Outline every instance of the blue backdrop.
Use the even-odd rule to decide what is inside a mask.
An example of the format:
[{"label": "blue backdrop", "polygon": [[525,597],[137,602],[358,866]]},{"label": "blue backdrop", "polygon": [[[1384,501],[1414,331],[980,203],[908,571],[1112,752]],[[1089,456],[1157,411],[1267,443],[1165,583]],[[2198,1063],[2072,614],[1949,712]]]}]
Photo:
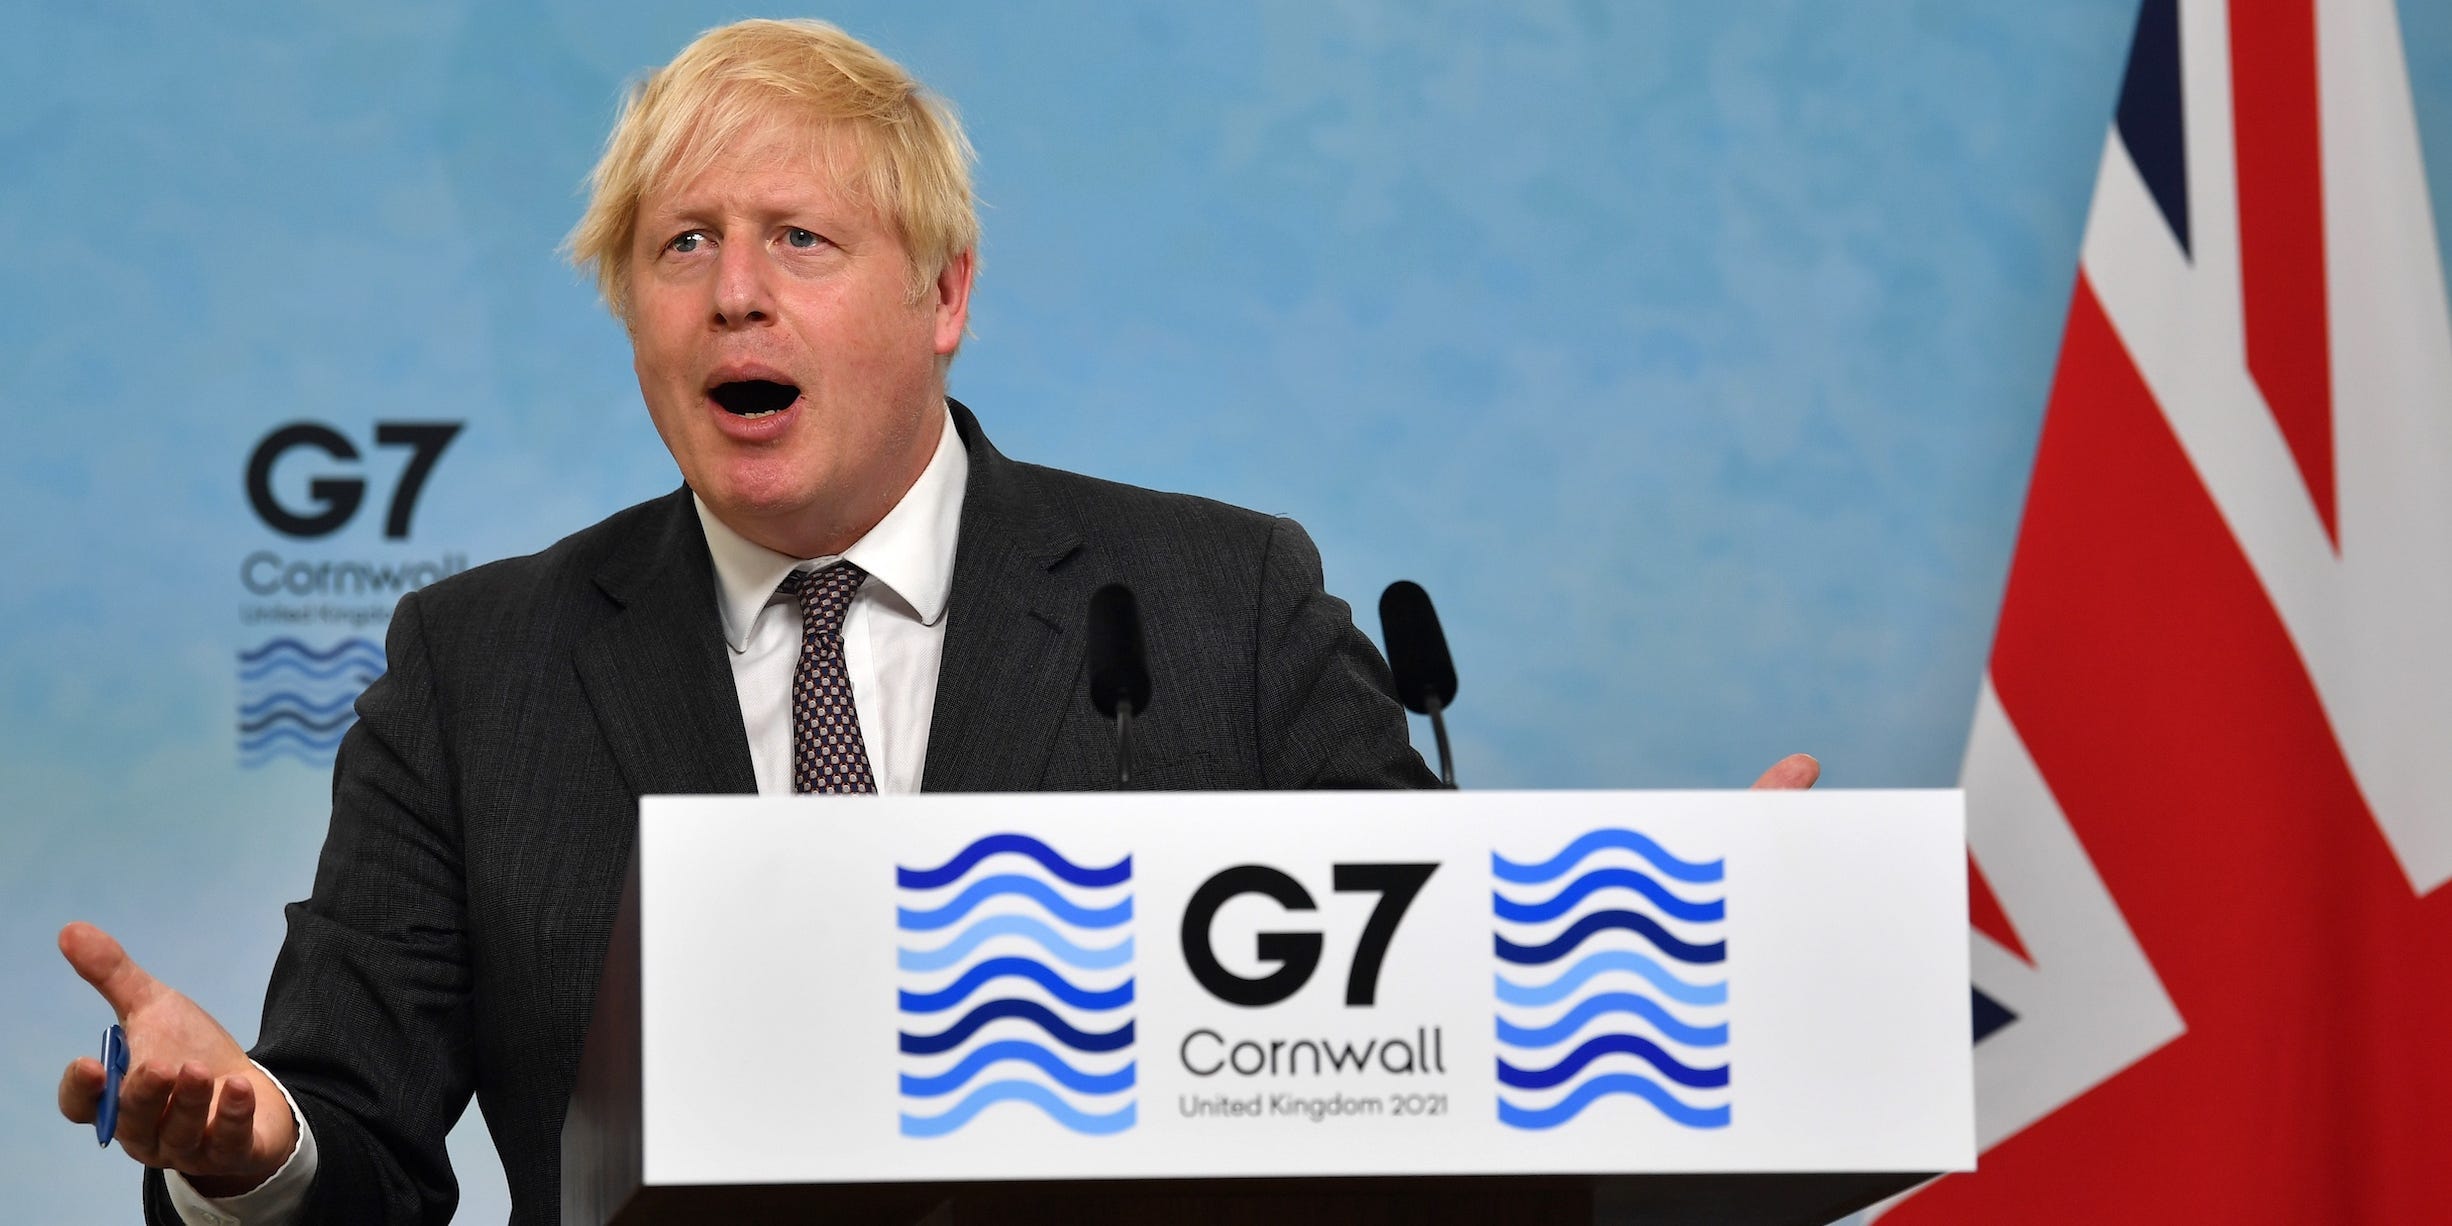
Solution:
[{"label": "blue backdrop", "polygon": [[[1454,723],[1468,786],[1735,786],[1787,750],[1818,752],[1837,787],[1952,783],[2007,560],[2134,4],[1660,3],[838,6],[825,14],[903,60],[960,105],[981,153],[985,266],[954,386],[1011,455],[1298,516],[1322,544],[1331,587],[1367,610],[1388,580],[1416,578],[1439,599],[1464,679]],[[305,893],[325,817],[324,750],[400,584],[543,544],[677,481],[640,408],[620,333],[555,254],[622,83],[736,8],[602,1],[536,4],[17,6],[0,65],[0,514],[8,525],[0,629],[0,1183],[25,1221],[126,1221],[136,1173],[52,1114],[52,1085],[108,1018],[50,945],[65,919],[97,920],[248,1038],[280,927],[279,903]],[[2439,213],[2452,195],[2452,5],[2400,4]],[[473,1114],[458,1134],[469,1221],[503,1216],[500,1180]],[[255,504],[310,518],[330,481],[359,481],[361,506],[321,536],[283,534]],[[460,424],[411,500],[399,423]],[[331,433],[266,450],[277,427],[304,421]]]}]

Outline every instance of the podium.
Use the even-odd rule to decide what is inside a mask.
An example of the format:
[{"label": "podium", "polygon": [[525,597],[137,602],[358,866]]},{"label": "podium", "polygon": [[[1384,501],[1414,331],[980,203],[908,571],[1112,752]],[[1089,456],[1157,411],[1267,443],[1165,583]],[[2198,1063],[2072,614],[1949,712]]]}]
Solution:
[{"label": "podium", "polygon": [[1956,791],[994,795],[852,798],[648,797],[636,847],[561,1143],[565,1223],[760,1222],[958,1223],[1567,1221],[1824,1223],[1974,1160],[1963,803]]}]

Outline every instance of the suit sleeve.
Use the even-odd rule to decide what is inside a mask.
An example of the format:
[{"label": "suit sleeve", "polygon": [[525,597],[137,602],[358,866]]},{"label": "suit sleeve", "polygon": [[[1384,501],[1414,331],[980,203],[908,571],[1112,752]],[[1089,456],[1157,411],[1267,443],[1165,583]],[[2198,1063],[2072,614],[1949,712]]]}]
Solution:
[{"label": "suit sleeve", "polygon": [[1383,789],[1436,787],[1437,779],[1411,744],[1408,725],[1385,661],[1354,622],[1350,605],[1326,592],[1319,552],[1302,528],[1289,518],[1273,519],[1263,558],[1258,600],[1255,717],[1265,788]]},{"label": "suit sleeve", "polygon": [[[387,638],[388,670],[357,701],[358,721],[345,738],[336,760],[332,818],[310,898],[287,907],[288,933],[271,975],[255,1058],[289,1091],[317,1137],[319,1167],[299,1222],[398,1223],[447,1221],[459,1199],[444,1142],[473,1092],[474,1052],[460,835],[440,701],[415,593],[397,603]],[[157,1222],[176,1222],[157,1174],[148,1182],[148,1214]]]}]

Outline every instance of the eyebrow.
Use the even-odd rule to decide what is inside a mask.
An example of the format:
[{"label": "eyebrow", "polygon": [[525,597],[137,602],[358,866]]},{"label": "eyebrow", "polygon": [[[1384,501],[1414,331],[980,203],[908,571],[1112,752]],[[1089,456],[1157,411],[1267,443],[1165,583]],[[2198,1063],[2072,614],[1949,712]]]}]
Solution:
[{"label": "eyebrow", "polygon": [[840,203],[824,207],[805,200],[736,200],[682,200],[656,210],[641,209],[637,223],[640,228],[728,222],[742,218],[768,223],[792,219],[818,232],[840,230],[857,219],[861,210]]}]

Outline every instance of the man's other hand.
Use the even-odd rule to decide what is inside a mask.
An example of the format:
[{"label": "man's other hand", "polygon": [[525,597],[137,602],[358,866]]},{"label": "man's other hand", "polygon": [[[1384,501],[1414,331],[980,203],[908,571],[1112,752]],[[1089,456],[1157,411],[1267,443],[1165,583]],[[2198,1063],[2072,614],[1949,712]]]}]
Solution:
[{"label": "man's other hand", "polygon": [[1810,755],[1799,753],[1785,757],[1764,772],[1752,785],[1753,790],[1798,790],[1811,788],[1818,779],[1820,771],[1819,762]]},{"label": "man's other hand", "polygon": [[[71,923],[59,933],[59,949],[75,970],[109,1002],[126,1034],[132,1064],[122,1083],[115,1137],[128,1154],[144,1164],[181,1171],[207,1197],[228,1197],[252,1190],[281,1168],[296,1145],[297,1127],[279,1087],[253,1065],[229,1033],[190,999],[150,976],[107,934],[88,923]],[[71,1122],[90,1125],[97,1117],[105,1076],[99,1061],[88,1056],[70,1063],[57,1091],[60,1111]]]}]

